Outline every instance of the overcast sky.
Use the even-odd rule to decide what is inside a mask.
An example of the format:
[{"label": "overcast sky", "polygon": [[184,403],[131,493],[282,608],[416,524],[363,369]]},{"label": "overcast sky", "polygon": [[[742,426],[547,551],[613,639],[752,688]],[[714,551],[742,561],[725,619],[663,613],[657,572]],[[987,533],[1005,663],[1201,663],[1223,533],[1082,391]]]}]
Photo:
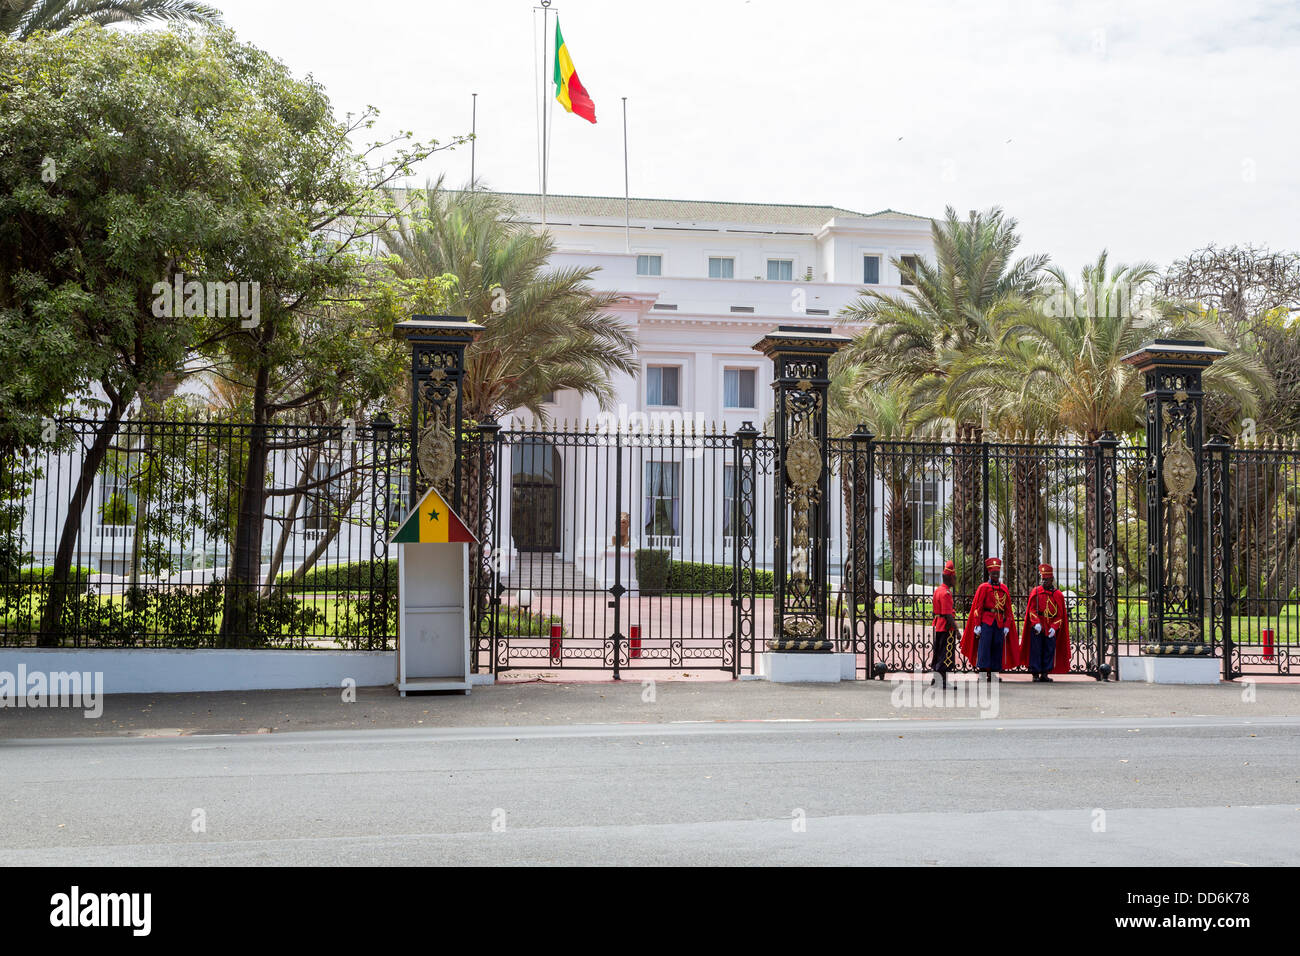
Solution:
[{"label": "overcast sky", "polygon": [[[552,193],[623,195],[621,97],[628,97],[632,196],[823,204],[870,212],[886,207],[927,215],[1000,205],[1021,222],[1023,252],[1045,252],[1073,272],[1105,246],[1119,260],[1151,259],[1161,264],[1205,243],[1255,243],[1300,250],[1300,4],[1262,0],[1084,2],[831,2],[827,0],[665,0],[636,4],[607,0],[555,0],[576,71],[597,105],[595,127],[555,106],[550,181]],[[494,189],[536,191],[539,185],[537,149],[539,22],[534,0],[370,0],[212,0],[239,35],[323,83],[340,114],[373,105],[381,110],[380,127],[444,140],[470,130],[471,93],[478,93],[477,173]],[[443,172],[456,184],[470,176],[469,146],[435,157],[421,176]]]}]

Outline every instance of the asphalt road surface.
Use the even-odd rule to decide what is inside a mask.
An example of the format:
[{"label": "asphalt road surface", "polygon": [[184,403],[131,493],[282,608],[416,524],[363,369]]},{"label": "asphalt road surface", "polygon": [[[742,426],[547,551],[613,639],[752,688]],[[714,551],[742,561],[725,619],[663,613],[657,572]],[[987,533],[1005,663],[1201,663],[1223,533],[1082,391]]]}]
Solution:
[{"label": "asphalt road surface", "polygon": [[0,742],[0,863],[8,865],[256,864],[977,864],[1259,865],[1300,863],[1300,717],[1113,718],[996,720],[841,720],[338,731],[190,737],[14,740]]}]

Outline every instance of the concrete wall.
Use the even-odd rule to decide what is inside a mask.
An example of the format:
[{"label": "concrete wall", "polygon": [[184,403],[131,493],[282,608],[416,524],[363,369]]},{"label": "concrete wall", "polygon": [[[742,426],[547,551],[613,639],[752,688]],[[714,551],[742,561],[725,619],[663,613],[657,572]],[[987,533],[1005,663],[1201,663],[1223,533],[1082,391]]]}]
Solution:
[{"label": "concrete wall", "polygon": [[359,686],[391,685],[395,678],[394,651],[309,651],[115,648],[111,649],[47,648],[0,648],[0,671],[16,673],[20,663],[30,672],[103,672],[103,693],[164,693],[280,689],[341,688],[343,680],[350,677]]}]

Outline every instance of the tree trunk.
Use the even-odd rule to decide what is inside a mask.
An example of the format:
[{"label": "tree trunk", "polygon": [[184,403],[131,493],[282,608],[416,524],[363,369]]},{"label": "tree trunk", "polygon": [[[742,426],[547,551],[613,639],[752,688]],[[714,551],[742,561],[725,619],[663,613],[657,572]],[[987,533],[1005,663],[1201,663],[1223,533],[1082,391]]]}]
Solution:
[{"label": "tree trunk", "polygon": [[[282,530],[273,552],[266,579],[261,588],[262,597],[270,597],[272,590],[272,583],[279,573],[287,546],[292,537],[294,522],[305,495],[304,491],[298,491],[292,496],[286,516],[283,520]],[[308,451],[300,478],[299,485],[311,483],[313,473],[320,456],[320,446],[314,446]]]},{"label": "tree trunk", "polygon": [[909,587],[914,581],[914,555],[913,551],[914,533],[914,523],[908,487],[910,483],[906,472],[893,471],[888,480],[889,498],[886,515],[891,551],[891,574],[895,601],[907,597]]},{"label": "tree trunk", "polygon": [[265,486],[268,449],[267,433],[269,374],[264,366],[258,370],[253,394],[253,423],[249,437],[246,467],[241,489],[231,565],[225,580],[224,606],[221,631],[217,642],[220,647],[238,647],[249,634],[260,581],[260,560],[265,511]]},{"label": "tree trunk", "polygon": [[957,434],[958,443],[953,446],[953,550],[956,573],[955,594],[968,605],[978,584],[983,580],[981,512],[982,506],[982,461],[980,444],[981,431],[978,426],[962,425]]},{"label": "tree trunk", "polygon": [[1042,493],[1043,462],[1039,459],[1027,457],[1034,451],[1023,449],[1014,466],[1015,502],[1016,507],[1014,545],[1012,562],[1015,585],[1012,592],[1026,597],[1037,580],[1037,569],[1041,556],[1039,543],[1045,529],[1045,511]]},{"label": "tree trunk", "polygon": [[124,407],[121,397],[115,395],[111,399],[108,413],[100,423],[90,447],[85,454],[61,532],[49,581],[49,590],[43,609],[37,645],[44,647],[58,647],[63,637],[63,611],[69,591],[69,573],[76,544],[81,529],[82,515],[91,496],[95,479],[119,427]]}]

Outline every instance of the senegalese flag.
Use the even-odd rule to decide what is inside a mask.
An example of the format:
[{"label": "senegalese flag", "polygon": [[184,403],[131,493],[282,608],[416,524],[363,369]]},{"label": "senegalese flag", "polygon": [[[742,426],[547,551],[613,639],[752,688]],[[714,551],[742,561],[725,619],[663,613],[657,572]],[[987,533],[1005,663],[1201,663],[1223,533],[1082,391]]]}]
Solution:
[{"label": "senegalese flag", "polygon": [[566,110],[579,116],[594,124],[596,120],[594,103],[578,78],[560,29],[559,21],[557,16],[555,43],[554,81],[556,88],[556,98]]},{"label": "senegalese flag", "polygon": [[435,488],[431,488],[407,516],[390,543],[476,543],[476,539]]}]

